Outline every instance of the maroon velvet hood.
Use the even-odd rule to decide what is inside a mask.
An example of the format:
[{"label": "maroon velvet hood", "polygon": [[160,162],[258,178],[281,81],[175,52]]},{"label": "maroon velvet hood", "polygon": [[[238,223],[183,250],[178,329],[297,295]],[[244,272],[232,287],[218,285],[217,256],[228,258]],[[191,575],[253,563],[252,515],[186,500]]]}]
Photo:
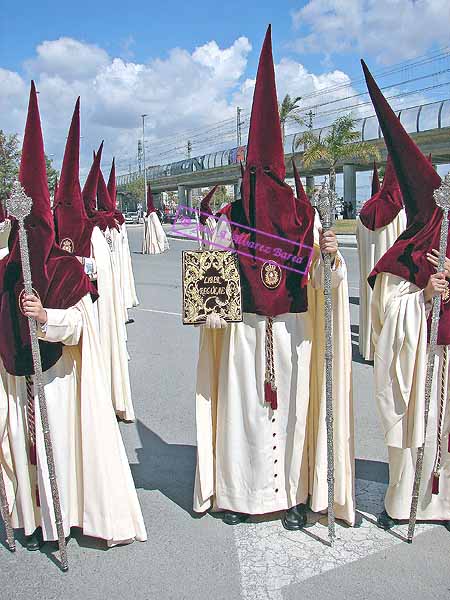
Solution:
[{"label": "maroon velvet hood", "polygon": [[114,207],[111,199],[101,170],[100,170],[98,179],[97,198],[98,211],[97,212],[97,218],[102,217],[104,220],[104,224],[111,229],[115,228],[119,230],[120,227],[116,218]]},{"label": "maroon velvet hood", "polygon": [[82,191],[82,195],[85,208],[87,215],[93,226],[97,226],[104,232],[108,226],[106,215],[97,210],[97,192],[100,173],[100,165],[103,146],[103,142],[102,142],[96,154],[94,153],[93,163],[90,170]]},{"label": "maroon velvet hood", "polygon": [[126,221],[121,211],[117,209],[117,189],[116,185],[115,162],[115,157],[113,157],[107,188],[109,196],[111,200],[111,209],[114,214],[115,219],[122,225]]},{"label": "maroon velvet hood", "polygon": [[[33,201],[32,211],[25,221],[28,239],[33,287],[39,296],[44,307],[49,308],[66,309],[73,306],[88,293],[97,299],[97,293],[84,272],[82,266],[76,258],[65,252],[56,245],[52,212],[51,211],[41,126],[36,91],[32,81],[19,175],[19,179],[26,193]],[[18,224],[14,219],[9,241],[9,255],[0,261],[0,355],[7,372],[16,376],[33,374],[33,366],[28,321],[22,314],[19,308],[19,297],[24,288],[20,255]],[[62,344],[39,341],[43,370],[47,370],[55,364],[62,354]]]},{"label": "maroon velvet hood", "polygon": [[[375,266],[368,279],[369,283],[373,288],[377,274],[384,272],[396,275],[424,289],[427,285],[430,275],[436,271],[426,258],[426,253],[439,248],[440,228],[443,215],[442,211],[435,203],[433,193],[441,184],[441,179],[432,166],[406,132],[379,89],[364,62],[362,62],[367,84],[389,152],[392,158],[403,196],[406,211],[410,219],[406,229]],[[441,304],[441,314],[438,333],[438,345],[450,345],[450,304]],[[450,258],[450,238],[446,254]]]},{"label": "maroon velvet hood", "polygon": [[201,224],[205,224],[209,215],[214,215],[210,206],[210,202],[212,198],[218,187],[218,185],[215,185],[202,200],[200,206],[200,214],[199,219]]},{"label": "maroon velvet hood", "polygon": [[[313,243],[314,212],[310,204],[297,202],[291,187],[284,182],[285,174],[284,156],[276,90],[271,39],[271,26],[268,27],[260,57],[254,92],[241,199],[233,203],[224,211],[236,225],[232,226],[234,241],[240,262],[244,311],[269,316],[290,312],[302,312],[307,310],[306,290],[307,276]],[[271,289],[264,285],[263,278],[269,263],[276,263],[281,269],[281,277],[279,285]],[[296,262],[291,259],[288,255],[293,255]]]},{"label": "maroon velvet hood", "polygon": [[94,224],[88,218],[84,206],[79,179],[80,116],[80,98],[76,103],[66,144],[60,180],[54,203],[54,217],[57,243],[65,250],[78,256],[87,257],[91,256],[91,237]]},{"label": "maroon velvet hood", "polygon": [[379,191],[381,186],[380,183],[379,175],[376,163],[374,160],[372,183],[371,196],[373,196]]},{"label": "maroon velvet hood", "polygon": [[150,183],[148,183],[147,186],[147,200],[146,198],[147,206],[147,215],[148,217],[151,213],[156,212],[156,207],[155,209],[154,203],[153,196]]},{"label": "maroon velvet hood", "polygon": [[386,226],[391,223],[403,207],[403,202],[400,188],[392,161],[389,154],[387,161],[384,179],[380,190],[362,206],[359,217],[365,227],[373,231]]}]

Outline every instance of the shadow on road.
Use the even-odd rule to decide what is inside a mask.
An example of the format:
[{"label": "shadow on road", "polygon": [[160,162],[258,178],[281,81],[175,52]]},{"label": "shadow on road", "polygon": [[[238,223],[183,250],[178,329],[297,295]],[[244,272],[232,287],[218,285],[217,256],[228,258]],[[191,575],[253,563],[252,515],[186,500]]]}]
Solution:
[{"label": "shadow on road", "polygon": [[350,304],[353,304],[359,306],[360,302],[360,301],[359,297],[351,296],[350,295],[349,300]]},{"label": "shadow on road", "polygon": [[363,459],[355,459],[355,478],[379,483],[388,484],[389,478],[389,472],[388,463],[378,461]]},{"label": "shadow on road", "polygon": [[196,463],[196,447],[191,445],[173,444],[166,442],[143,423],[138,420],[136,424],[142,447],[136,450],[139,463],[131,465],[132,472],[136,487],[148,490],[158,490],[170,500],[187,512],[191,517],[199,517],[192,509],[194,483]]}]

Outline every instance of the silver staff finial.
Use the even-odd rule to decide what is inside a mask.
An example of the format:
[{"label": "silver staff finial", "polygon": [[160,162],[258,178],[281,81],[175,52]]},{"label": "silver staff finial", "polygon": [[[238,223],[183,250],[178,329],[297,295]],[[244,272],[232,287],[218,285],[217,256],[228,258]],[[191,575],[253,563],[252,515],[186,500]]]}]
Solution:
[{"label": "silver staff finial", "polygon": [[450,171],[445,177],[442,182],[441,186],[433,192],[434,199],[437,205],[444,210],[446,209],[450,209]]},{"label": "silver staff finial", "polygon": [[25,219],[31,212],[33,202],[31,198],[27,196],[20,182],[17,179],[13,184],[13,188],[11,196],[6,201],[6,207],[9,214],[20,221]]}]

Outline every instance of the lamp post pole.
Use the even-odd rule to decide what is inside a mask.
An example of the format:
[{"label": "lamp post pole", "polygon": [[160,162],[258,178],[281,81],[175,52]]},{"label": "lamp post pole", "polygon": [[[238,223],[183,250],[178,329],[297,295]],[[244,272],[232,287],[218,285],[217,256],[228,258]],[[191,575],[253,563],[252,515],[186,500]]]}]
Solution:
[{"label": "lamp post pole", "polygon": [[146,211],[147,209],[146,195],[147,189],[146,165],[145,150],[145,117],[148,115],[143,113],[142,117],[142,145],[143,159],[144,181],[144,191],[143,208],[144,206]]}]

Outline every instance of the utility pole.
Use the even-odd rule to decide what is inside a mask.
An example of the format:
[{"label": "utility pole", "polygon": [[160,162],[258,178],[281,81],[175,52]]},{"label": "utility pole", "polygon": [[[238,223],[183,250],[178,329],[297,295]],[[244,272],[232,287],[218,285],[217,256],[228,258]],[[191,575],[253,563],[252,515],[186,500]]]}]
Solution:
[{"label": "utility pole", "polygon": [[313,117],[314,115],[311,109],[307,114],[307,115],[309,119],[308,124],[308,128],[311,129],[313,128]]},{"label": "utility pole", "polygon": [[142,168],[142,141],[140,140],[138,140],[138,158],[137,156],[138,162],[138,168],[139,174],[141,174]]},{"label": "utility pole", "polygon": [[146,197],[147,185],[146,168],[145,153],[145,117],[148,115],[143,113],[142,118],[142,144],[143,158],[144,180],[144,187],[143,202],[142,206],[146,209],[147,209]]},{"label": "utility pole", "polygon": [[237,123],[236,121],[237,129],[237,145],[238,147],[242,145],[242,126],[241,115],[242,109],[239,107],[237,107]]},{"label": "utility pole", "polygon": [[192,144],[190,140],[188,140],[187,143],[187,158],[191,158],[192,146]]}]

